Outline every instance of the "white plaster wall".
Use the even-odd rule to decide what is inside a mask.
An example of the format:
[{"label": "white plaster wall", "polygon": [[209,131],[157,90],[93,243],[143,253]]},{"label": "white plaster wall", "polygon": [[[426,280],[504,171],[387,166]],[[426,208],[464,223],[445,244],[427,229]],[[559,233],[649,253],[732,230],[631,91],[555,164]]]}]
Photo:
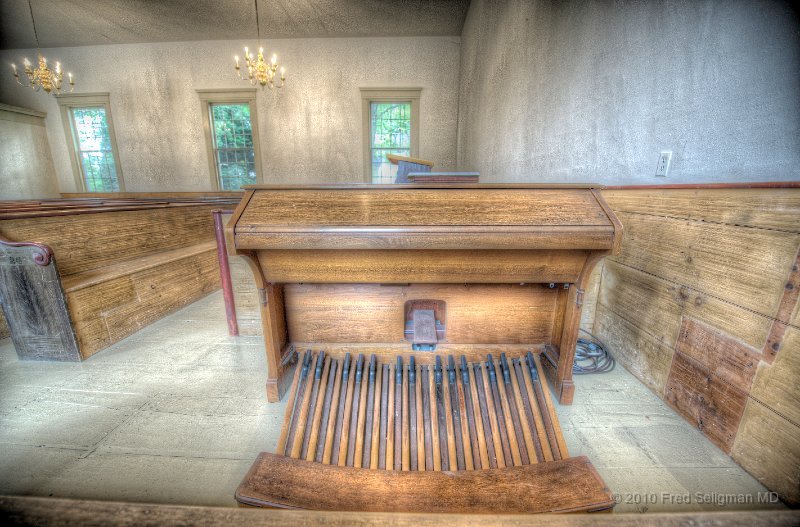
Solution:
[{"label": "white plaster wall", "polygon": [[[346,38],[267,40],[264,51],[276,52],[287,69],[287,86],[280,91],[259,90],[257,101],[264,181],[268,183],[301,183],[363,181],[363,175],[360,87],[422,87],[419,156],[434,160],[439,168],[455,167],[460,39],[456,37],[416,37],[412,38]],[[255,41],[214,41],[116,45],[47,49],[43,52],[51,62],[58,60],[76,77],[76,92],[109,92],[126,191],[198,191],[211,189],[200,102],[195,90],[246,87],[250,85],[238,79],[232,66],[234,53],[241,56],[243,46],[255,47]],[[48,112],[47,129],[61,192],[76,191],[63,126],[55,98],[17,88],[10,73],[0,75],[0,102]],[[34,59],[34,50],[9,50],[0,52],[0,64],[20,63],[24,56]]]},{"label": "white plaster wall", "polygon": [[0,110],[0,200],[42,198],[58,198],[59,193],[55,170],[50,151],[44,118],[25,117],[29,122],[21,122],[15,119],[14,111]]},{"label": "white plaster wall", "polygon": [[[458,160],[462,168],[480,170],[483,181],[589,181],[610,184],[659,184],[734,181],[800,180],[800,25],[788,2],[707,0],[629,2],[509,0],[472,0],[462,35]],[[656,163],[661,150],[674,152],[668,178],[655,178]]]}]

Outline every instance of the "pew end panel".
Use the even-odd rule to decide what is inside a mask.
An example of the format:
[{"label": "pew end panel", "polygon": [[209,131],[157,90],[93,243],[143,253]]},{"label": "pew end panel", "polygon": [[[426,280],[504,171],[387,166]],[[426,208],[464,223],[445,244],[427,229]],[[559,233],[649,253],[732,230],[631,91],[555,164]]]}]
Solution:
[{"label": "pew end panel", "polygon": [[61,287],[58,269],[50,247],[41,243],[15,242],[0,238],[0,304],[19,358],[25,360],[79,361],[81,356],[68,309],[65,294]]}]

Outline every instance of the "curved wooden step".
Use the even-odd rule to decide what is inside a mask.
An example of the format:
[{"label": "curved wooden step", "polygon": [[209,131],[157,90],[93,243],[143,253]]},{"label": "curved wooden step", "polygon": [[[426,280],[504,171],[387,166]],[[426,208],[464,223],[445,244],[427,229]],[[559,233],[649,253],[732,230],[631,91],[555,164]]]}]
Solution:
[{"label": "curved wooden step", "polygon": [[614,506],[612,495],[588,459],[582,456],[547,463],[471,471],[401,471],[375,470],[327,465],[262,452],[235,493],[239,504],[252,506],[337,511],[461,513],[522,513],[587,512],[606,510]]}]

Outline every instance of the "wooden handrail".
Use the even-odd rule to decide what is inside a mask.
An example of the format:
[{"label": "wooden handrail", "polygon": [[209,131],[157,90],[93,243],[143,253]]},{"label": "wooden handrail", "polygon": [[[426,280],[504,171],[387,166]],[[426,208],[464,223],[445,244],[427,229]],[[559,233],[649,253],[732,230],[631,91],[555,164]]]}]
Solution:
[{"label": "wooden handrail", "polygon": [[17,210],[9,208],[4,209],[0,204],[0,220],[58,216],[66,216],[107,212],[143,210],[177,207],[208,206],[226,204],[236,204],[239,200],[221,201],[205,201],[199,200],[166,202],[162,200],[156,201],[147,200],[140,202],[126,201],[120,204],[108,202],[102,202],[98,204],[89,204],[52,208],[48,207],[40,208],[23,207]]}]

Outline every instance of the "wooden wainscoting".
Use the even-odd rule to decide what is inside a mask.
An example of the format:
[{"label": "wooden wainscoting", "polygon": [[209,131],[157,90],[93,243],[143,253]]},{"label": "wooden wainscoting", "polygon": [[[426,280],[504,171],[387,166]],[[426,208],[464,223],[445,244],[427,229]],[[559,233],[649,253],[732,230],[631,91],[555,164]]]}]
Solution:
[{"label": "wooden wainscoting", "polygon": [[716,189],[651,189],[603,191],[603,195],[626,229],[621,254],[607,258],[598,282],[593,332],[609,346],[617,360],[766,486],[775,491],[790,505],[800,504],[800,310],[798,306],[800,230],[800,188]]}]

